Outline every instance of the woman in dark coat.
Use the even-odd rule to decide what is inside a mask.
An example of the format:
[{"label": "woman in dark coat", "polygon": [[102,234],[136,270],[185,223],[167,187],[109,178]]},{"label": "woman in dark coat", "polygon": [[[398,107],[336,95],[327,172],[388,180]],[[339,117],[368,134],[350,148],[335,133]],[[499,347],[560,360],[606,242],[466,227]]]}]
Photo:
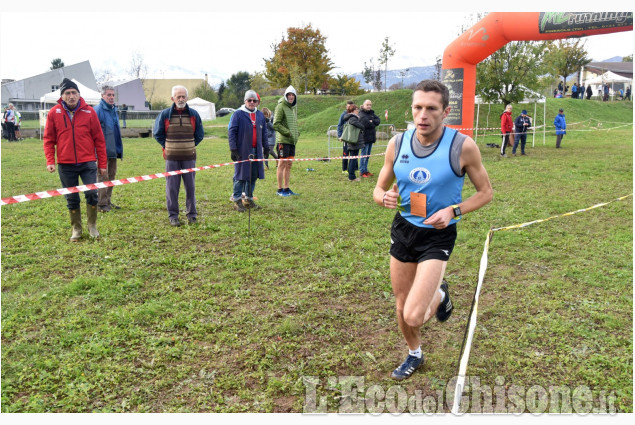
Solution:
[{"label": "woman in dark coat", "polygon": [[[361,130],[356,143],[351,143],[347,141],[348,156],[351,157],[358,156],[360,151],[364,146],[364,125],[359,120],[359,108],[354,104],[349,104],[347,107],[347,114],[343,117],[344,125],[349,124]],[[348,167],[349,181],[354,182],[358,182],[362,180],[356,177],[355,173],[358,169],[358,158],[352,159],[349,158],[348,163]]]}]

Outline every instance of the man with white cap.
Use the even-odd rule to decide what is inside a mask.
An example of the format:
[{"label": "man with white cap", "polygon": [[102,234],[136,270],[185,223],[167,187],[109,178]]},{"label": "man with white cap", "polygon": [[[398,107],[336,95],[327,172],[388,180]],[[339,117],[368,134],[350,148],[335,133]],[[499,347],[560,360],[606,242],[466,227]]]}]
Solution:
[{"label": "man with white cap", "polygon": [[[256,209],[261,208],[253,201],[253,194],[257,179],[265,179],[263,161],[249,161],[249,159],[262,159],[269,154],[269,149],[265,118],[262,112],[257,109],[259,101],[257,93],[253,90],[248,90],[244,97],[244,104],[232,115],[228,131],[229,144],[232,161],[236,162],[234,165],[235,171],[233,179],[233,194],[231,199],[234,204],[234,209],[239,212],[244,212],[246,207]],[[245,198],[241,199],[244,192]]]}]

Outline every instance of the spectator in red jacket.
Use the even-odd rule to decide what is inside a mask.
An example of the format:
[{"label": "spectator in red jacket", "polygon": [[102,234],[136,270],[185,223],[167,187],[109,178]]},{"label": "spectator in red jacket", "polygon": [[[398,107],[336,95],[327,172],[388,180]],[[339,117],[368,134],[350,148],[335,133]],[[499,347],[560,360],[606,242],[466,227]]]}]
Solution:
[{"label": "spectator in red jacket", "polygon": [[501,127],[502,137],[501,156],[506,158],[505,150],[508,145],[512,147],[511,136],[513,131],[512,104],[507,104],[505,111],[501,115]]},{"label": "spectator in red jacket", "polygon": [[[65,77],[60,86],[60,98],[57,105],[49,110],[44,133],[44,148],[47,164],[47,170],[51,173],[55,171],[57,162],[60,179],[63,187],[73,187],[78,186],[80,177],[84,185],[96,183],[98,169],[102,176],[106,176],[107,161],[106,146],[99,119],[93,108],[87,104],[80,96],[78,85]],[[80,197],[77,192],[65,195],[70,213],[72,229],[71,242],[76,242],[82,237],[82,225],[80,207]],[[95,238],[100,237],[96,227],[98,195],[97,189],[84,192],[87,205],[88,231],[91,237]]]}]

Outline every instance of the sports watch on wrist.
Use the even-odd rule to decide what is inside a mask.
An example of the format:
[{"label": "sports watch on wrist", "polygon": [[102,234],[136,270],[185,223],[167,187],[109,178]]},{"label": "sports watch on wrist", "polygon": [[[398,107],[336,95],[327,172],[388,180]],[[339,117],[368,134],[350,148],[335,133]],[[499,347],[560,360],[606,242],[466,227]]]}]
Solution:
[{"label": "sports watch on wrist", "polygon": [[460,207],[457,205],[452,205],[451,208],[452,206],[454,217],[454,219],[460,219],[462,215]]}]

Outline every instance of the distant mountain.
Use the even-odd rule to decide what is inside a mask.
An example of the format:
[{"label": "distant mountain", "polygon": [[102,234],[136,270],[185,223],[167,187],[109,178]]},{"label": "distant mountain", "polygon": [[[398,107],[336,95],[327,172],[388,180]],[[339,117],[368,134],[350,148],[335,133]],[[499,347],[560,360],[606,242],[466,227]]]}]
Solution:
[{"label": "distant mountain", "polygon": [[622,57],[620,56],[616,56],[611,58],[603,60],[602,62],[622,62]]},{"label": "distant mountain", "polygon": [[[403,80],[403,85],[405,87],[412,83],[417,83],[425,79],[429,79],[434,77],[435,69],[434,65],[429,66],[413,67],[405,69],[387,70],[386,83],[388,88],[392,85],[397,83],[401,85]],[[353,77],[359,81],[362,88],[368,90],[372,89],[372,86],[366,83],[361,73],[348,75]],[[382,85],[383,83],[383,69],[382,71]],[[401,74],[403,71],[403,79]]]}]

